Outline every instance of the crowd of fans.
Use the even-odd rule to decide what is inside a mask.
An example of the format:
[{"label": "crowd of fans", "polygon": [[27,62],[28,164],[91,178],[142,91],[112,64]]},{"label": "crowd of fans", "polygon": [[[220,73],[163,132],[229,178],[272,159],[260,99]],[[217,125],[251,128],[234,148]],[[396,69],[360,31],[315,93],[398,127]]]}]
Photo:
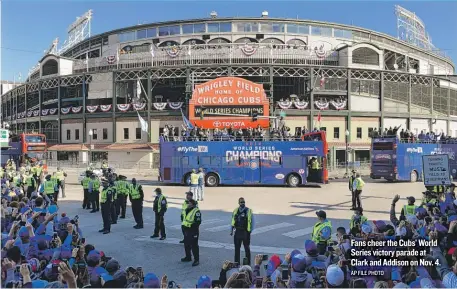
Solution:
[{"label": "crowd of fans", "polygon": [[[454,192],[455,186],[427,189],[420,204],[411,196],[407,203],[397,206],[400,200],[398,195],[393,198],[390,210],[390,222],[371,220],[357,209],[351,219],[349,229],[342,227],[336,228],[335,241],[330,239],[323,244],[305,240],[303,246],[283,256],[256,255],[253,266],[224,261],[219,276],[210,277],[205,275],[194,281],[197,288],[390,288],[457,288],[457,202]],[[78,216],[69,217],[53,201],[36,192],[29,197],[5,177],[1,180],[2,186],[1,210],[2,250],[2,287],[7,288],[160,288],[182,287],[164,276],[159,277],[152,273],[144,273],[142,267],[126,267],[117,260],[107,256],[100,248],[96,248],[84,237]],[[350,260],[374,260],[374,256],[354,256],[352,249],[358,252],[378,249],[403,251],[410,250],[425,250],[428,254],[422,258],[432,261],[432,267],[401,265],[373,267],[353,265]],[[437,246],[419,247],[418,243],[396,248],[356,246],[351,241],[384,240],[437,240]],[[382,272],[372,276],[364,276],[353,274],[364,270]],[[423,257],[415,256],[405,256],[397,259],[413,261]],[[320,221],[327,222],[327,216],[322,217],[323,212],[319,210]],[[402,212],[397,218],[397,210]]]},{"label": "crowd of fans", "polygon": [[409,143],[455,143],[456,141],[454,137],[448,136],[443,132],[438,133],[431,131],[432,132],[427,132],[424,130],[417,134],[407,129],[401,129],[400,131],[400,126],[392,128],[393,127],[386,128],[383,130],[375,128],[373,131],[371,131],[369,136],[372,138],[381,137],[387,137],[398,136],[401,141]]}]

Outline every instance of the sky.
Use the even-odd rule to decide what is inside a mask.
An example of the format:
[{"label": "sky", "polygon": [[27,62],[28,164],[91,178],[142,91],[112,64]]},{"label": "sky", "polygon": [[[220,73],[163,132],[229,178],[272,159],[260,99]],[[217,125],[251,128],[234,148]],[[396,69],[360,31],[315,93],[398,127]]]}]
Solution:
[{"label": "sky", "polygon": [[220,17],[246,16],[256,17],[261,15],[262,10],[267,10],[270,17],[282,17],[326,21],[357,26],[385,33],[397,37],[395,8],[396,4],[416,13],[422,20],[436,47],[445,51],[457,65],[457,1],[396,1],[355,1],[351,2],[343,1],[332,2],[328,1],[311,2],[306,1],[200,1],[101,1],[55,0],[51,1],[31,0],[1,0],[1,7],[1,69],[0,80],[18,80],[21,73],[23,82],[30,68],[37,64],[56,37],[63,43],[66,38],[67,28],[78,17],[89,9],[93,9],[92,30],[93,35],[124,27],[145,23],[173,20],[207,18],[212,10],[216,11]]}]

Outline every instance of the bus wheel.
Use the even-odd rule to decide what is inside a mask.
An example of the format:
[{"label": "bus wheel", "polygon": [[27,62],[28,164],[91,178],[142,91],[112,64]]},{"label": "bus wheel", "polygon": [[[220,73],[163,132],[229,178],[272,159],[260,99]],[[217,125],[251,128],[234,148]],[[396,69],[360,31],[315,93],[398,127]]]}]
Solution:
[{"label": "bus wheel", "polygon": [[190,185],[190,179],[191,173],[188,173],[184,175],[183,180],[184,185]]},{"label": "bus wheel", "polygon": [[417,182],[418,175],[417,174],[415,171],[412,171],[410,174],[410,182]]},{"label": "bus wheel", "polygon": [[290,187],[297,187],[300,183],[300,179],[298,175],[294,174],[290,174],[287,179],[287,185]]},{"label": "bus wheel", "polygon": [[213,173],[209,173],[206,177],[206,185],[209,187],[217,187],[219,184],[219,177],[215,174]]}]

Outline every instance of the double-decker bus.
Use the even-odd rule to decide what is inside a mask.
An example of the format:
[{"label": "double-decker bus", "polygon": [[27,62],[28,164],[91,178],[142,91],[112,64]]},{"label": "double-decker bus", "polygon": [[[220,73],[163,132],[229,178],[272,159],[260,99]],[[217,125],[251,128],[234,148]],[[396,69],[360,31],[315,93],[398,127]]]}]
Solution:
[{"label": "double-decker bus", "polygon": [[387,136],[383,137],[377,137],[372,139],[371,154],[371,178],[376,179],[384,178],[389,181],[406,181],[415,182],[422,179],[423,171],[423,162],[422,155],[444,154],[448,154],[452,178],[456,180],[457,174],[457,162],[455,157],[457,150],[457,143],[442,143],[438,142],[434,143],[426,142],[404,142],[395,136]]},{"label": "double-decker bus", "polygon": [[44,134],[26,133],[11,136],[10,141],[8,147],[2,148],[2,165],[4,159],[13,158],[18,164],[25,163],[30,163],[41,162],[45,170],[47,169],[46,160],[47,145],[46,141],[46,137]]},{"label": "double-decker bus", "polygon": [[[184,184],[189,183],[190,175],[193,169],[203,168],[206,176],[205,184],[212,187],[222,184],[231,185],[286,185],[294,187],[310,182],[317,183],[328,183],[327,159],[328,147],[324,131],[312,133],[306,134],[299,140],[295,141],[185,141],[179,142],[160,140],[160,180],[165,183]],[[315,156],[321,167],[317,170],[309,169],[309,162]]]}]

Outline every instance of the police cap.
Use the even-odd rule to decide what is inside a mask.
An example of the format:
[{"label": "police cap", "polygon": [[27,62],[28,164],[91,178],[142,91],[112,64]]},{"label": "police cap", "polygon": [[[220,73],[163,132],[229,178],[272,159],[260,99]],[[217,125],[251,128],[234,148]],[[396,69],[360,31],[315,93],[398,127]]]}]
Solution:
[{"label": "police cap", "polygon": [[153,191],[157,193],[162,193],[162,192],[161,188],[157,188]]}]

